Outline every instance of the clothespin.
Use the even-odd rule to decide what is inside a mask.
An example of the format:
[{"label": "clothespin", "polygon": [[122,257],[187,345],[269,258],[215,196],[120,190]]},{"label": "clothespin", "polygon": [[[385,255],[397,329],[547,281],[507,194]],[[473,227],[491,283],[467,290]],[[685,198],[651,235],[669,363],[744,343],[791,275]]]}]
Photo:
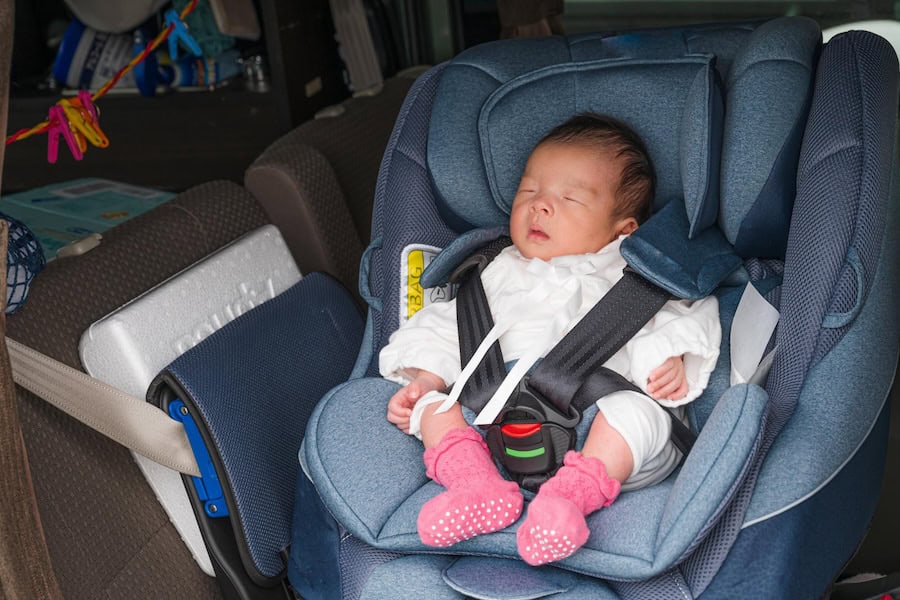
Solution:
[{"label": "clothespin", "polygon": [[83,157],[83,153],[74,135],[69,121],[66,116],[64,109],[57,104],[51,107],[49,113],[48,145],[47,160],[51,163],[55,163],[58,157],[58,146],[59,142],[58,137],[62,134],[69,148],[76,160],[81,160]]},{"label": "clothespin", "polygon": [[80,146],[84,146],[84,138],[96,147],[105,148],[110,144],[108,138],[99,126],[99,112],[93,102],[90,93],[85,90],[79,90],[77,98],[59,101],[73,127]]},{"label": "clothespin", "polygon": [[81,113],[80,109],[72,105],[68,99],[63,99],[56,104],[62,108],[66,120],[82,154],[87,150],[87,143],[86,138],[83,132],[87,128],[83,123],[84,118]]},{"label": "clothespin", "polygon": [[188,26],[174,9],[169,9],[165,14],[165,24],[172,27],[169,34],[168,41],[169,54],[172,61],[176,61],[178,57],[178,42],[181,41],[194,55],[198,57],[202,56],[202,51],[198,43],[188,32]]},{"label": "clothespin", "polygon": [[61,107],[68,122],[75,139],[82,153],[86,152],[88,139],[96,147],[108,147],[108,140],[96,124],[93,115],[81,105],[80,99],[73,98],[60,100],[57,105]]},{"label": "clothespin", "polygon": [[99,120],[99,111],[94,104],[90,92],[82,89],[78,91],[77,97],[78,101],[83,108],[88,111],[93,121],[98,122]]}]

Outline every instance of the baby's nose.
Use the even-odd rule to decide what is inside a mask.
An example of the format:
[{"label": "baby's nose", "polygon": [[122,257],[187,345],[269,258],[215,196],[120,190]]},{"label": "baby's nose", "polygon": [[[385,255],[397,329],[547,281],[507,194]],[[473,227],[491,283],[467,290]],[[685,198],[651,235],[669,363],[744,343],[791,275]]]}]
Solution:
[{"label": "baby's nose", "polygon": [[536,212],[540,212],[548,214],[552,213],[552,202],[547,198],[545,194],[540,194],[534,198],[531,207],[532,211]]}]

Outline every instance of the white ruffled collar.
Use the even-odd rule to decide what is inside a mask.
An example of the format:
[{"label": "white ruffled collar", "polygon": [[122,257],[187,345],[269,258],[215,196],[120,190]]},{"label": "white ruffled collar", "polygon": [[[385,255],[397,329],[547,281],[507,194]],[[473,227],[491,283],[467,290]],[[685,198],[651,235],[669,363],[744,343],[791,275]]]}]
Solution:
[{"label": "white ruffled collar", "polygon": [[540,258],[525,258],[513,245],[506,249],[519,260],[527,263],[526,270],[541,277],[553,278],[559,280],[567,279],[573,275],[581,276],[603,271],[609,268],[611,263],[621,261],[619,250],[621,243],[628,235],[622,235],[594,253],[558,256],[546,261]]}]

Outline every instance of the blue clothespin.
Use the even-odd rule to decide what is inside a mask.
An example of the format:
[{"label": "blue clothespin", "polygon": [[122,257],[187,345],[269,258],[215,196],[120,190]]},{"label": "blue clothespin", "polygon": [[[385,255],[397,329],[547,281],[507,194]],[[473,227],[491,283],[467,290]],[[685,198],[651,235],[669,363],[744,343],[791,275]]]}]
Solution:
[{"label": "blue clothespin", "polygon": [[76,160],[81,160],[84,156],[71,128],[70,123],[62,107],[58,105],[54,105],[49,112],[48,147],[47,158],[49,163],[55,163],[58,156],[59,135],[62,134],[71,152]]},{"label": "blue clothespin", "polygon": [[202,51],[196,40],[189,34],[187,25],[174,9],[170,9],[165,12],[165,22],[167,27],[173,26],[168,38],[168,47],[171,60],[176,61],[178,57],[178,44],[179,40],[197,57],[202,56]]}]

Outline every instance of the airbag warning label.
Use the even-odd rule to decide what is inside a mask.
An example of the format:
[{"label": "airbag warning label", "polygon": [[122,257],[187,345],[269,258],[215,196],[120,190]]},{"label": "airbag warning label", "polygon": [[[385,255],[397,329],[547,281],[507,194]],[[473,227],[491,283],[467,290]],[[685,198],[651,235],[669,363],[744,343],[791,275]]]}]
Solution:
[{"label": "airbag warning label", "polygon": [[399,317],[400,323],[406,322],[417,312],[423,308],[435,302],[445,301],[450,298],[450,284],[428,288],[423,288],[420,283],[420,278],[425,269],[441,250],[433,246],[420,244],[413,244],[404,248],[401,258],[401,283],[399,309]]}]

